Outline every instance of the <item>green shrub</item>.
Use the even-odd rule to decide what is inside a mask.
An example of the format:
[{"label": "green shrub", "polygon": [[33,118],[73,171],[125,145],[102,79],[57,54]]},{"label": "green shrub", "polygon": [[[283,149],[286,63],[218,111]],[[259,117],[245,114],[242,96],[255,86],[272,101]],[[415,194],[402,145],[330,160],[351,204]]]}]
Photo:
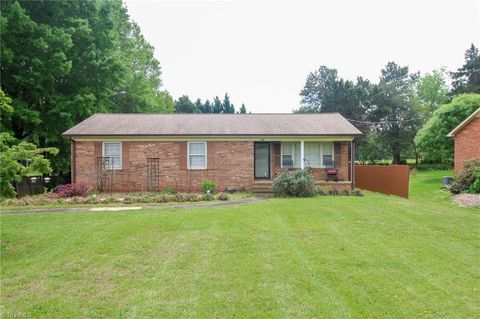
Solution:
[{"label": "green shrub", "polygon": [[340,190],[335,187],[332,187],[329,192],[329,195],[336,196],[342,195],[341,194]]},{"label": "green shrub", "polygon": [[480,194],[480,170],[475,173],[475,178],[474,182],[470,185],[469,189],[469,193],[473,193]]},{"label": "green shrub", "polygon": [[219,193],[216,198],[217,200],[228,201],[229,199],[229,198],[228,194],[224,193]]},{"label": "green shrub", "polygon": [[211,194],[215,193],[216,188],[216,184],[215,181],[211,180],[206,180],[201,183],[200,187],[203,193],[207,194],[207,191],[210,191]]},{"label": "green shrub", "polygon": [[446,186],[447,189],[453,194],[458,194],[462,192],[464,190],[460,183],[456,183],[455,182],[451,184]]},{"label": "green shrub", "polygon": [[477,179],[480,172],[480,158],[476,158],[465,162],[462,170],[455,176],[454,181],[448,188],[451,192],[455,194],[459,193],[463,191],[470,191],[470,188],[472,188],[471,191],[474,192],[479,182],[477,183]]},{"label": "green shrub", "polygon": [[323,196],[329,195],[328,194],[330,188],[328,186],[324,186],[322,187],[317,187],[315,191],[316,195]]},{"label": "green shrub", "polygon": [[272,187],[273,192],[275,196],[283,197],[287,197],[291,196],[296,197],[310,197],[314,195],[316,190],[314,179],[311,173],[307,170],[296,170],[292,172],[284,171],[273,180]]},{"label": "green shrub", "polygon": [[[453,165],[453,164],[449,162],[450,163],[422,163],[418,165],[417,169],[420,171],[424,171],[441,170],[451,170]],[[414,168],[414,164],[410,164],[412,165],[411,168]]]},{"label": "green shrub", "polygon": [[355,189],[351,191],[350,194],[352,196],[364,196],[363,192],[359,189]]},{"label": "green shrub", "polygon": [[174,188],[170,187],[166,187],[162,192],[164,194],[170,194],[168,195],[176,194],[177,192]]},{"label": "green shrub", "polygon": [[214,199],[214,196],[211,194],[205,194],[202,196],[202,200],[206,201],[210,201]]}]

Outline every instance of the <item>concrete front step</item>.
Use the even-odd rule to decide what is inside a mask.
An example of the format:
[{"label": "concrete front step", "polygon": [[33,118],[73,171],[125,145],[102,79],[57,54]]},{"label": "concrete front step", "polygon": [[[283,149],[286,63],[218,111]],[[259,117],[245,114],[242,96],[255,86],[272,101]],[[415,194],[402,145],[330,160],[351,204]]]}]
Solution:
[{"label": "concrete front step", "polygon": [[252,186],[252,192],[257,194],[259,193],[268,194],[272,193],[271,188],[271,181],[255,181],[253,185]]}]

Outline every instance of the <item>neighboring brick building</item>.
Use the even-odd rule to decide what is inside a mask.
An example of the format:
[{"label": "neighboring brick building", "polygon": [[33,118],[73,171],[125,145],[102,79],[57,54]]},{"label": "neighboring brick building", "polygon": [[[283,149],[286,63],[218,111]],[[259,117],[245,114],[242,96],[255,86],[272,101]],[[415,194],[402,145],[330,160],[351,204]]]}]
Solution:
[{"label": "neighboring brick building", "polygon": [[467,160],[475,158],[480,158],[480,108],[479,108],[447,135],[454,138],[454,164],[455,172],[459,172],[463,167],[463,163]]},{"label": "neighboring brick building", "polygon": [[[138,114],[97,114],[80,123],[63,134],[72,140],[72,182],[84,183],[95,189],[101,188],[108,183],[113,191],[158,191],[170,187],[180,191],[194,192],[199,190],[200,183],[208,178],[216,181],[219,190],[230,188],[253,190],[268,186],[279,171],[311,167],[319,184],[331,184],[341,188],[349,188],[354,185],[351,181],[350,148],[355,137],[361,135],[360,131],[338,113],[318,114]],[[338,182],[326,181],[325,166],[334,166],[338,171]]]}]

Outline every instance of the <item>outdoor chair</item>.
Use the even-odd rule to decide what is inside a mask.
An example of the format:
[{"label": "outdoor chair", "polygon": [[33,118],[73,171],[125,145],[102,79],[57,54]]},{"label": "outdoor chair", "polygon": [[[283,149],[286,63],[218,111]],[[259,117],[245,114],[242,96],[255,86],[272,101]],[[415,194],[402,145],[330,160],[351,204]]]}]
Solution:
[{"label": "outdoor chair", "polygon": [[334,160],[332,160],[332,156],[330,155],[324,155],[323,159],[325,168],[326,176],[326,180],[329,181],[338,181],[338,169],[336,169]]}]

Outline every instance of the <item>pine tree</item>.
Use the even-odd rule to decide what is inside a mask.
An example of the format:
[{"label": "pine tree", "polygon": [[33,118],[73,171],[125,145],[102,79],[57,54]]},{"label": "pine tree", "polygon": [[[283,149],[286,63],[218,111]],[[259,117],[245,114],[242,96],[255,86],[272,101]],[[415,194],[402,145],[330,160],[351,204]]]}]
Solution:
[{"label": "pine tree", "polygon": [[203,113],[213,113],[213,108],[211,102],[207,99],[203,105],[202,112]]},{"label": "pine tree", "polygon": [[197,98],[197,99],[194,105],[195,107],[194,113],[202,113],[203,111],[203,105],[200,98]]},{"label": "pine tree", "polygon": [[195,107],[194,103],[192,103],[187,95],[182,95],[175,103],[176,114],[177,113],[194,113],[195,111]]},{"label": "pine tree", "polygon": [[242,105],[240,109],[240,113],[242,114],[246,114],[247,112],[245,105],[242,103]]},{"label": "pine tree", "polygon": [[480,93],[480,57],[479,50],[472,44],[470,48],[465,52],[465,64],[455,72],[451,73],[453,80],[453,93],[454,95],[462,93]]},{"label": "pine tree", "polygon": [[216,96],[213,101],[213,109],[212,113],[222,113],[223,111],[223,105],[221,101],[218,96]]},{"label": "pine tree", "polygon": [[234,107],[232,103],[231,105],[230,99],[227,93],[226,92],[224,97],[223,104],[223,113],[235,113],[235,109]]}]

